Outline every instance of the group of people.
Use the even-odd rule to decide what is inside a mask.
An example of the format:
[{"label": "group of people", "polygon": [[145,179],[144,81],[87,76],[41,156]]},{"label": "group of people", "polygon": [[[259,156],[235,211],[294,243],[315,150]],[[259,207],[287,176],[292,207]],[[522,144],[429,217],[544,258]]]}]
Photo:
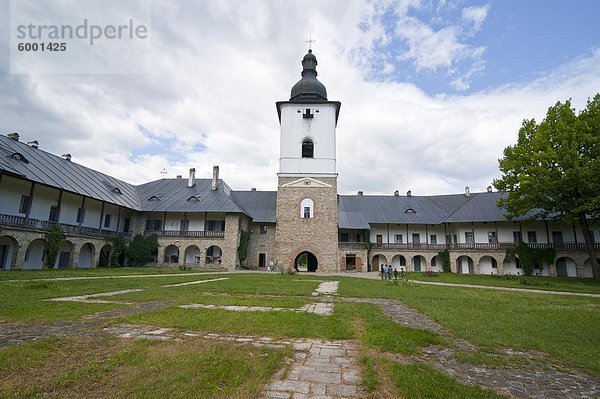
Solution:
[{"label": "group of people", "polygon": [[[394,277],[394,280],[398,280],[398,271],[397,267],[392,268],[392,265],[382,264],[381,265],[380,270],[381,276],[381,280],[392,280],[392,273]],[[401,268],[400,275],[401,278],[404,278],[404,270],[405,269]]]}]

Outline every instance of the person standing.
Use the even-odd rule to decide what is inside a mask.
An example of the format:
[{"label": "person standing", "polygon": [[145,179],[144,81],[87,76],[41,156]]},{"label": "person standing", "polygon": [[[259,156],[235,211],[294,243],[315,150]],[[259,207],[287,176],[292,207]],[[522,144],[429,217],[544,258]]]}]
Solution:
[{"label": "person standing", "polygon": [[393,280],[392,279],[392,265],[388,265],[388,271],[387,269],[388,276],[387,276],[389,281]]},{"label": "person standing", "polygon": [[381,280],[384,280],[386,276],[387,270],[385,264],[381,264]]},{"label": "person standing", "polygon": [[398,271],[396,266],[394,269],[394,280],[397,281],[398,279]]}]

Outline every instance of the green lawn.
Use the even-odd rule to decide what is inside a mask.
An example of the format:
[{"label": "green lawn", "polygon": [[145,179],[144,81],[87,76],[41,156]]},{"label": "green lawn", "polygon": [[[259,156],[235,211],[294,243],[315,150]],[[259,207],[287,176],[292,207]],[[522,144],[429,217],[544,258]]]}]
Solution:
[{"label": "green lawn", "polygon": [[427,276],[420,272],[405,273],[405,277],[410,280],[452,283],[481,285],[502,287],[545,290],[600,294],[600,284],[592,279],[588,278],[572,278],[560,277],[556,278],[532,276],[506,276],[476,275],[449,273],[439,273],[435,276]]},{"label": "green lawn", "polygon": [[340,295],[352,297],[378,297],[398,299],[425,314],[441,324],[446,326],[456,335],[484,347],[510,347],[519,349],[544,351],[553,356],[558,361],[584,368],[595,373],[600,373],[600,345],[592,344],[600,341],[600,298],[570,297],[542,294],[498,291],[468,288],[422,285],[411,283],[396,284],[392,282],[372,281],[357,279],[345,280],[340,285]]},{"label": "green lawn", "polygon": [[[104,299],[135,303],[161,301],[169,303],[163,307],[124,317],[105,319],[102,324],[127,323],[168,327],[182,330],[289,338],[353,339],[358,341],[362,352],[363,377],[366,390],[394,397],[448,397],[448,392],[455,392],[455,397],[497,397],[492,392],[464,385],[420,363],[394,365],[385,354],[417,355],[426,345],[451,345],[446,337],[400,325],[386,318],[379,306],[367,303],[335,302],[334,315],[324,316],[289,311],[271,312],[237,312],[220,309],[182,309],[176,305],[195,303],[225,305],[266,306],[294,309],[316,300],[312,295],[320,280],[340,280],[339,296],[398,299],[444,325],[455,335],[480,346],[478,353],[457,355],[465,362],[503,366],[503,360],[494,356],[505,348],[540,351],[548,354],[547,361],[560,366],[577,367],[588,373],[600,374],[600,332],[600,299],[417,284],[409,281],[400,283],[338,276],[229,273],[194,275],[187,273],[172,277],[51,281],[10,281],[18,272],[8,272],[13,277],[0,280],[0,321],[28,323],[58,320],[76,320],[88,314],[129,306],[124,304],[90,304],[67,302],[48,302],[43,299],[138,288],[143,291],[118,295]],[[112,381],[123,385],[123,396],[150,397],[157,391],[161,397],[188,397],[198,391],[197,397],[255,397],[274,370],[280,366],[284,351],[263,352],[239,350],[237,346],[204,341],[199,338],[189,342],[156,343],[104,338],[105,352],[81,338],[48,340],[0,349],[0,370],[5,378],[0,383],[0,397],[35,397],[46,391],[57,397],[88,397],[90,387],[105,396],[114,396]],[[122,275],[131,269],[95,269],[88,272],[101,276]],[[228,368],[236,369],[243,378],[222,383],[223,371]],[[21,280],[54,275],[55,271],[28,271]],[[174,287],[163,285],[217,279],[228,279]],[[459,276],[450,282],[467,282],[475,276]],[[564,289],[577,280],[555,280]],[[500,283],[514,285],[514,281],[482,276]],[[218,389],[202,382],[207,379],[218,381]],[[137,273],[160,272],[150,269],[134,269]],[[184,372],[190,368],[199,369],[190,375]],[[57,271],[63,276],[77,271]],[[257,370],[246,369],[255,362]],[[251,357],[260,352],[261,359]],[[396,385],[397,378],[406,382]]]},{"label": "green lawn", "polygon": [[45,397],[68,398],[101,398],[124,397],[147,398],[242,398],[257,397],[274,372],[281,366],[284,355],[290,354],[290,349],[273,349],[219,342],[209,342],[192,338],[181,341],[120,340],[107,338],[99,340],[73,339],[49,339],[0,349],[0,398],[34,398]]},{"label": "green lawn", "polygon": [[101,268],[79,269],[54,269],[32,270],[9,270],[0,272],[0,281],[4,280],[23,279],[35,279],[65,277],[89,277],[108,276],[123,275],[146,274],[175,274],[179,273],[184,274],[197,273],[201,273],[200,271],[188,270],[180,270],[176,268],[161,268],[139,267],[124,267],[122,268]]}]

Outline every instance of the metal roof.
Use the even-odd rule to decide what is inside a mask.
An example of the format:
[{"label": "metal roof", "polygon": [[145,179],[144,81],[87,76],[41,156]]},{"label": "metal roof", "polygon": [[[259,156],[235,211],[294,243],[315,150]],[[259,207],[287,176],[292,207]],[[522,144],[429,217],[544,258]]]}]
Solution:
[{"label": "metal roof", "polygon": [[234,194],[238,201],[250,214],[253,219],[253,222],[260,223],[276,223],[276,215],[277,191],[235,191]]},{"label": "metal roof", "polygon": [[211,190],[212,179],[195,179],[195,185],[188,188],[188,179],[177,178],[173,179],[161,179],[137,186],[142,211],[153,212],[229,212],[250,214],[235,197],[227,184],[220,178],[217,183],[218,189],[214,191]]},{"label": "metal roof", "polygon": [[[138,210],[140,206],[135,186],[110,176],[57,156],[19,141],[13,140],[5,136],[0,136],[0,171],[16,175],[33,182],[59,188],[64,190],[125,207]],[[15,158],[13,154],[20,154],[21,160]],[[118,188],[118,192],[112,191]]]},{"label": "metal roof", "polygon": [[[369,229],[371,224],[383,224],[387,223],[404,224],[439,224],[447,222],[457,223],[464,222],[506,221],[506,211],[498,207],[496,202],[506,194],[495,192],[484,192],[482,193],[473,193],[468,196],[464,194],[437,195],[431,196],[376,196],[354,195],[340,195],[338,203],[338,224],[340,228],[353,229]],[[515,220],[523,220],[523,217]]]}]

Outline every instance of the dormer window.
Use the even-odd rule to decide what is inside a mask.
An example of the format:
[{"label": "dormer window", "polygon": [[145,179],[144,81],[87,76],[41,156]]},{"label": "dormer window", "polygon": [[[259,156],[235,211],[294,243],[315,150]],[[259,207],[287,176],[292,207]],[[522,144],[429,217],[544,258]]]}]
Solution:
[{"label": "dormer window", "polygon": [[192,196],[187,199],[188,202],[192,202],[196,203],[200,201],[198,197],[196,196]]},{"label": "dormer window", "polygon": [[410,207],[406,209],[404,213],[407,214],[413,214],[417,212],[412,208],[411,209]]},{"label": "dormer window", "polygon": [[302,158],[314,158],[314,144],[312,140],[310,139],[304,139],[302,143]]},{"label": "dormer window", "polygon": [[110,191],[114,192],[113,193],[121,195],[122,194],[121,190],[117,187],[116,187]]},{"label": "dormer window", "polygon": [[29,163],[29,161],[20,153],[16,152],[12,154],[11,153],[10,157],[16,160],[20,161],[24,163]]},{"label": "dormer window", "polygon": [[159,197],[155,195],[154,195],[150,197],[149,196],[148,201],[160,201],[160,197]]}]

